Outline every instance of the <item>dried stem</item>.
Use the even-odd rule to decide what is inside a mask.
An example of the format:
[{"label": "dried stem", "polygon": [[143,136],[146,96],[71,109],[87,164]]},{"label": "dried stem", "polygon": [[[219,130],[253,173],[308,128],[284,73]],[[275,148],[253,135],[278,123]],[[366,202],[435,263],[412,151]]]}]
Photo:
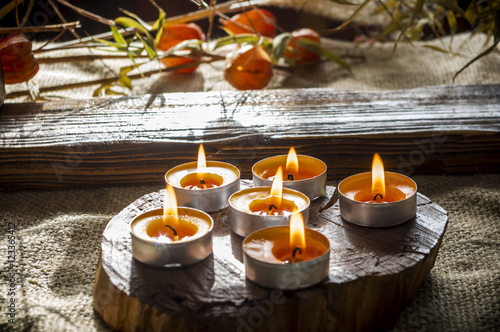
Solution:
[{"label": "dried stem", "polygon": [[[63,16],[59,10],[59,9],[54,3],[52,0],[48,0],[48,1],[51,6],[63,23],[66,23],[67,21],[64,16]],[[78,39],[80,39],[80,37],[76,32],[74,29],[71,29],[69,30],[74,37]]]},{"label": "dried stem", "polygon": [[[40,88],[39,91],[41,93],[64,90],[89,86],[98,85],[110,84],[115,82],[121,77],[111,77],[113,78],[108,78],[89,81],[67,84],[60,85],[49,87]],[[173,71],[178,69],[182,69],[190,67],[194,65],[193,63],[188,63],[180,65],[171,67],[159,70],[153,70],[149,71],[128,76],[131,79],[136,79],[148,77],[159,73]],[[13,98],[30,95],[30,90],[22,90],[24,91],[12,92],[6,95],[6,99]],[[214,57],[214,58],[199,62],[201,63],[209,63],[220,60],[220,57]]]},{"label": "dried stem", "polygon": [[26,27],[0,28],[0,34],[15,33],[22,33],[43,32],[56,31],[67,30],[81,27],[80,26],[80,21],[72,22],[58,24],[41,26],[37,27],[34,26]]},{"label": "dried stem", "polygon": [[69,7],[81,15],[95,21],[111,26],[116,26],[116,25],[113,20],[107,19],[98,15],[85,10],[73,5],[68,2],[64,0],[56,0],[60,3],[68,7]]},{"label": "dried stem", "polygon": [[20,24],[19,27],[23,27],[26,22],[28,18],[30,13],[31,13],[35,0],[30,0],[27,10],[23,18],[23,19]]},{"label": "dried stem", "polygon": [[[44,63],[48,64],[62,62],[74,62],[91,61],[103,59],[129,59],[128,55],[104,55],[90,54],[88,55],[69,56],[57,57],[37,57],[37,61],[40,63]],[[135,58],[149,58],[145,55],[140,56],[136,56]]]}]

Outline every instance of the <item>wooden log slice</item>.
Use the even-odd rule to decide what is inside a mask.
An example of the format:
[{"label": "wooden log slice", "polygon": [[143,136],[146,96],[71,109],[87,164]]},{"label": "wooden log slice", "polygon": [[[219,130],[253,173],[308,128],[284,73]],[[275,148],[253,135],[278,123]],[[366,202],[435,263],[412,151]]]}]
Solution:
[{"label": "wooden log slice", "polygon": [[[263,288],[246,279],[241,250],[242,238],[230,231],[228,209],[212,214],[215,221],[212,255],[200,263],[190,267],[177,269],[154,268],[137,261],[132,257],[129,224],[141,211],[162,207],[163,191],[148,194],[136,200],[112,219],[104,230],[93,295],[93,304],[96,311],[112,328],[125,331],[343,331],[386,330],[393,327],[402,309],[412,300],[434,264],[447,223],[447,212],[424,196],[418,195],[417,218],[402,225],[384,229],[364,228],[341,220],[338,204],[333,205],[335,187],[327,187],[327,197],[314,201],[311,206],[309,227],[319,231],[329,238],[331,245],[329,277],[316,286],[296,291],[283,291]],[[242,187],[250,187],[250,181],[242,181]]]}]

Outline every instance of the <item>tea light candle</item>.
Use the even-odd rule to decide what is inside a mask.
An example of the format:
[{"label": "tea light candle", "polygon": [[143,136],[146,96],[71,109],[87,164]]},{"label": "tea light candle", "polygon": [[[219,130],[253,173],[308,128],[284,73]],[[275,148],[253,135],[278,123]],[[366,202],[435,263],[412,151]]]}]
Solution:
[{"label": "tea light candle", "polygon": [[338,186],[339,194],[339,205],[342,218],[348,221],[359,225],[371,227],[387,227],[397,225],[405,222],[416,216],[417,185],[413,180],[406,176],[401,174],[390,172],[385,172],[382,161],[379,155],[375,154],[373,159],[372,168],[372,172],[361,173],[349,177],[343,180]]},{"label": "tea light candle", "polygon": [[197,208],[208,212],[222,209],[228,207],[228,198],[232,194],[240,189],[240,171],[234,166],[227,163],[216,161],[206,161],[205,153],[202,145],[200,145],[197,162],[186,163],[175,167],[169,170],[165,176],[166,183],[174,188],[179,205]]},{"label": "tea light candle", "polygon": [[265,287],[283,289],[298,289],[311,286],[319,282],[328,276],[330,243],[326,237],[320,233],[311,229],[305,229],[302,214],[298,213],[291,216],[289,226],[278,226],[261,229],[247,236],[243,242],[244,262],[247,278],[256,283]]},{"label": "tea light candle", "polygon": [[253,182],[255,186],[270,186],[278,167],[282,167],[284,171],[284,187],[297,190],[305,194],[312,200],[326,195],[326,187],[327,167],[324,162],[314,157],[302,155],[297,155],[293,146],[287,155],[280,155],[264,159],[256,163],[252,168]]},{"label": "tea light candle", "polygon": [[310,201],[308,197],[302,193],[293,189],[283,188],[283,175],[280,167],[278,170],[271,187],[257,187],[245,189],[237,192],[230,196],[229,200],[230,226],[233,232],[241,236],[245,236],[256,230],[266,227],[281,225],[288,225],[290,215],[300,212],[308,219]]},{"label": "tea light candle", "polygon": [[164,209],[151,210],[141,214],[131,222],[132,251],[133,255],[138,261],[151,265],[163,267],[176,267],[192,265],[208,257],[212,251],[212,242],[213,220],[209,215],[202,211],[185,207],[177,207],[175,200],[175,193],[169,185],[166,192]]}]

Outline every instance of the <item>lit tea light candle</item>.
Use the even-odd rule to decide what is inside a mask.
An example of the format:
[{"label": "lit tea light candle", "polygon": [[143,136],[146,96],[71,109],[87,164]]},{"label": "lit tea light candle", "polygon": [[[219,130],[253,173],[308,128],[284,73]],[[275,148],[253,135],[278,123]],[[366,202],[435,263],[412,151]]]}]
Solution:
[{"label": "lit tea light candle", "polygon": [[397,225],[405,222],[415,217],[416,213],[417,199],[417,186],[415,182],[407,176],[396,173],[384,171],[383,162],[379,155],[375,153],[372,164],[372,172],[361,173],[349,177],[343,180],[338,186],[339,194],[339,205],[342,218],[348,221],[359,225],[371,227],[385,227]]},{"label": "lit tea light candle", "polygon": [[302,155],[297,155],[295,149],[292,147],[287,155],[280,155],[264,159],[256,163],[252,168],[253,182],[255,186],[269,186],[271,183],[278,168],[281,167],[284,171],[285,187],[297,190],[307,195],[311,200],[326,195],[326,185],[327,167],[324,162],[314,157]]},{"label": "lit tea light candle", "polygon": [[257,187],[244,189],[233,194],[229,199],[230,225],[232,231],[241,236],[245,236],[256,230],[266,227],[281,225],[288,225],[290,215],[301,212],[308,219],[310,201],[308,197],[302,193],[293,189],[283,188],[283,175],[280,167],[277,172],[271,187]]},{"label": "lit tea light candle", "polygon": [[265,287],[283,289],[298,289],[308,287],[318,283],[328,276],[330,243],[324,235],[314,230],[305,228],[302,214],[298,213],[291,216],[289,226],[280,226],[265,228],[252,233],[245,238],[243,242],[244,262],[247,278],[256,283]]},{"label": "lit tea light candle", "polygon": [[169,170],[165,175],[166,183],[174,188],[179,205],[187,206],[197,208],[206,211],[215,211],[228,207],[228,198],[232,194],[240,189],[240,171],[234,166],[227,163],[216,161],[206,161],[205,153],[202,145],[200,145],[197,162],[186,163],[175,167]]},{"label": "lit tea light candle", "polygon": [[141,214],[131,222],[132,251],[133,255],[138,261],[151,265],[163,267],[175,267],[192,265],[208,257],[212,251],[212,242],[213,220],[209,215],[202,211],[186,207],[177,207],[175,193],[172,187],[167,186],[164,204],[164,208],[153,210]]}]

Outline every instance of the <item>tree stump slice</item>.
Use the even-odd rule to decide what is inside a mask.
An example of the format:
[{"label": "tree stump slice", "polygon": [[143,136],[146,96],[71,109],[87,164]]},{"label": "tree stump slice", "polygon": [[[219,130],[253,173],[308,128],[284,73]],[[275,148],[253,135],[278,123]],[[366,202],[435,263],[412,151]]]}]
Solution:
[{"label": "tree stump slice", "polygon": [[[308,227],[315,229],[329,238],[331,245],[329,277],[316,286],[296,291],[283,291],[263,288],[246,279],[241,246],[243,238],[230,231],[228,209],[211,214],[215,222],[213,242],[213,254],[200,263],[190,267],[177,269],[155,268],[136,261],[132,256],[129,229],[130,222],[143,211],[162,207],[163,191],[148,194],[138,199],[114,217],[107,226],[103,234],[100,257],[96,273],[93,297],[94,309],[111,328],[124,331],[346,331],[387,330],[393,327],[402,309],[411,302],[433,266],[448,222],[447,212],[424,196],[418,193],[417,218],[399,226],[381,229],[366,228],[342,221],[337,203],[333,205],[335,188],[327,186],[327,196],[312,202]],[[250,187],[251,181],[244,180],[241,187]]]}]

